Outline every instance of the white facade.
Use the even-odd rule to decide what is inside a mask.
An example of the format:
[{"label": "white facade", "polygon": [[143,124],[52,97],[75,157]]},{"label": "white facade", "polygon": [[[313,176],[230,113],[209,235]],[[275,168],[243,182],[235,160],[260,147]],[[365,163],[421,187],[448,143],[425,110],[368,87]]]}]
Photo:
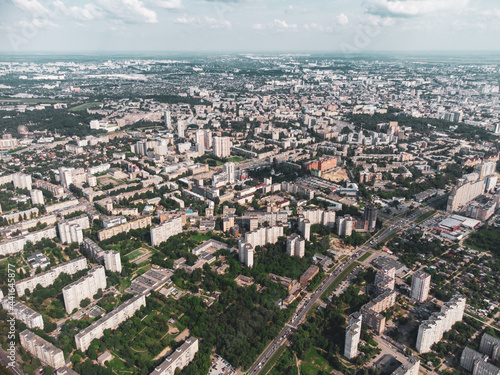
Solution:
[{"label": "white facade", "polygon": [[230,156],[231,146],[231,141],[229,137],[213,137],[213,145],[214,155],[221,158],[226,158]]},{"label": "white facade", "polygon": [[16,173],[12,176],[13,180],[14,188],[25,189],[31,190],[32,188],[32,181],[31,176],[26,174],[20,173]]},{"label": "white facade", "polygon": [[178,348],[162,363],[157,367],[155,369],[150,375],[173,375],[177,369],[181,369],[188,365],[194,358],[195,355],[198,351],[199,346],[198,339],[194,337],[190,337]]},{"label": "white facade", "polygon": [[103,266],[99,266],[90,270],[87,275],[68,285],[63,288],[63,297],[66,311],[69,315],[75,308],[78,309],[81,301],[87,298],[91,300],[100,288],[102,290],[106,289],[106,278],[104,268]]},{"label": "white facade", "polygon": [[410,296],[419,302],[424,302],[428,297],[429,292],[430,288],[431,275],[426,273],[422,271],[418,271],[413,274],[412,281]]},{"label": "white facade", "polygon": [[109,250],[104,252],[104,263],[106,270],[113,272],[121,273],[122,269],[120,253],[118,251],[114,250]]},{"label": "white facade", "polygon": [[19,337],[21,345],[24,348],[32,355],[37,358],[43,363],[57,369],[65,365],[65,361],[63,351],[59,349],[52,344],[48,342],[32,332],[26,329],[19,334]]},{"label": "white facade", "polygon": [[37,189],[33,189],[30,194],[31,196],[31,200],[33,205],[45,205],[44,198],[42,191]]},{"label": "white facade", "polygon": [[362,325],[362,314],[358,312],[349,315],[348,325],[346,329],[345,345],[344,350],[344,356],[350,360],[354,358],[358,355],[358,348],[360,337]]},{"label": "white facade", "polygon": [[337,234],[340,236],[350,236],[352,235],[352,231],[355,225],[355,221],[354,220],[351,216],[347,215],[343,217],[338,217],[336,220],[337,230]]},{"label": "white facade", "polygon": [[30,329],[37,328],[43,329],[44,325],[42,315],[12,298],[5,297],[1,299],[2,308],[8,312],[12,315],[18,320],[22,321]]},{"label": "white facade", "polygon": [[225,172],[227,174],[229,183],[232,184],[235,182],[235,178],[236,174],[235,164],[231,162],[230,162],[223,164],[223,172]]},{"label": "white facade", "polygon": [[35,243],[45,238],[56,238],[56,230],[53,226],[49,228],[46,228],[40,231],[28,233],[27,235],[17,237],[14,239],[6,241],[0,243],[0,255],[3,256],[15,253],[22,251],[24,247],[28,241]]},{"label": "white facade", "polygon": [[305,253],[305,240],[299,236],[300,235],[293,233],[287,240],[286,247],[288,256],[296,256],[301,258],[304,257]]},{"label": "white facade", "polygon": [[163,242],[167,241],[171,236],[178,234],[182,232],[182,216],[177,216],[168,220],[163,223],[151,228],[150,227],[151,243],[152,246],[156,246]]},{"label": "white facade", "polygon": [[31,293],[35,288],[39,284],[43,287],[47,287],[53,284],[55,280],[61,273],[65,273],[71,275],[79,271],[87,268],[87,261],[85,257],[80,257],[75,259],[58,265],[54,267],[47,271],[19,281],[15,283],[16,291],[19,297],[23,296],[25,293],[25,289],[29,289]]}]

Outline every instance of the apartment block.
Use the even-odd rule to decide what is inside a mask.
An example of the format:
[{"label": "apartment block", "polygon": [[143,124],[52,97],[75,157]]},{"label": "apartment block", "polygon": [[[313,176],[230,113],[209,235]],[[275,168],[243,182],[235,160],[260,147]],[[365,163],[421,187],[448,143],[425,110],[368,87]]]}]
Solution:
[{"label": "apartment block", "polygon": [[238,242],[238,246],[240,258],[240,261],[249,267],[253,266],[253,254],[255,247],[260,246],[264,246],[268,244],[272,244],[277,242],[279,237],[283,236],[284,230],[282,226],[273,226],[271,227],[265,227],[254,230],[246,233],[244,239],[242,239]]},{"label": "apartment block", "polygon": [[100,230],[97,234],[99,241],[103,241],[123,232],[127,233],[131,230],[140,229],[146,228],[151,225],[151,220],[152,220],[151,216],[144,216],[146,217],[141,217],[131,221],[115,226],[111,228],[105,229]]},{"label": "apartment block", "polygon": [[253,267],[254,261],[254,247],[249,243],[240,242],[238,248],[239,246],[239,256],[240,262],[244,264],[248,267]]},{"label": "apartment block", "polygon": [[181,369],[187,366],[191,362],[198,351],[199,344],[198,339],[194,337],[190,337],[155,369],[150,375],[173,375],[177,369]]},{"label": "apartment block", "polygon": [[80,257],[75,259],[58,265],[53,267],[49,270],[44,272],[22,280],[18,281],[15,285],[18,296],[23,296],[27,288],[31,293],[39,283],[43,287],[47,287],[53,284],[56,279],[61,273],[65,273],[71,275],[75,273],[88,267],[86,258]]},{"label": "apartment block", "polygon": [[103,264],[104,258],[104,250],[92,240],[88,238],[84,238],[81,245],[82,245],[83,249],[89,252],[90,256],[92,256],[99,264]]},{"label": "apartment block", "polygon": [[27,350],[30,354],[37,358],[44,364],[52,367],[55,369],[65,366],[65,361],[63,351],[59,349],[52,344],[43,339],[34,333],[26,329],[19,334],[20,342],[22,347]]},{"label": "apartment block", "polygon": [[119,327],[120,324],[134,315],[141,307],[146,305],[145,294],[139,294],[124,302],[124,303],[120,306],[93,323],[85,329],[75,335],[76,348],[85,351],[88,349],[91,343],[94,339],[98,339],[103,336],[106,329],[115,330]]},{"label": "apartment block", "polygon": [[121,259],[120,254],[118,251],[114,250],[109,250],[104,252],[104,263],[105,269],[110,271],[113,272],[121,273],[122,269]]},{"label": "apartment block", "polygon": [[155,226],[150,229],[151,241],[151,246],[157,246],[163,242],[167,241],[171,236],[178,234],[182,232],[182,218],[180,215],[169,219],[161,224]]},{"label": "apartment block", "polygon": [[456,186],[452,190],[448,198],[447,207],[447,212],[453,212],[458,210],[465,205],[483,193],[485,189],[486,184],[484,179],[480,179],[478,173],[472,173],[465,176],[458,180]]},{"label": "apartment block", "polygon": [[356,223],[355,219],[349,215],[345,215],[344,217],[339,217],[336,219],[337,231],[337,235],[342,236],[351,236]]},{"label": "apartment block", "polygon": [[471,370],[473,375],[500,375],[500,369],[492,364],[487,362],[488,358],[488,355],[480,353],[468,347],[465,347],[462,353],[460,360],[460,366],[469,371]]},{"label": "apartment block", "polygon": [[45,238],[54,238],[57,236],[55,227],[50,227],[36,232],[32,232],[22,236],[17,237],[11,240],[0,242],[0,256],[4,256],[22,251],[24,247],[28,241],[35,243]]},{"label": "apartment block", "polygon": [[361,313],[355,312],[349,316],[348,323],[346,330],[345,344],[344,351],[344,356],[350,360],[354,358],[358,355],[358,348],[360,337],[363,317]]},{"label": "apartment block", "polygon": [[46,181],[40,180],[36,180],[34,184],[33,185],[38,188],[43,189],[48,191],[54,195],[54,197],[58,198],[64,195],[64,189],[62,186],[56,185]]},{"label": "apartment block", "polygon": [[20,173],[15,173],[13,176],[13,180],[14,188],[24,189],[31,190],[32,188],[32,181],[31,176],[26,174]]},{"label": "apartment block", "polygon": [[416,344],[416,348],[419,353],[424,353],[429,352],[432,345],[438,342],[442,339],[444,333],[450,329],[457,322],[462,320],[465,307],[466,298],[457,294],[448,302],[443,305],[440,312],[433,313],[429,319],[420,325]]},{"label": "apartment block", "polygon": [[44,198],[42,191],[37,189],[32,189],[30,193],[31,199],[33,205],[45,205]]},{"label": "apartment block", "polygon": [[220,158],[226,158],[230,156],[231,146],[232,146],[230,137],[213,137],[213,149],[214,155]]},{"label": "apartment block", "polygon": [[500,359],[500,339],[494,337],[486,333],[484,333],[481,339],[479,350],[480,352],[485,354],[489,356],[493,361]]},{"label": "apartment block", "polygon": [[99,289],[103,290],[106,289],[106,280],[105,271],[103,266],[99,266],[90,270],[87,275],[72,283],[64,287],[62,291],[66,311],[69,315],[75,308],[79,309],[81,301],[87,298],[92,300],[94,295],[98,292]]},{"label": "apartment block", "polygon": [[419,302],[423,302],[427,300],[430,288],[431,275],[425,272],[419,270],[414,273],[412,277],[412,281],[410,295],[411,297]]},{"label": "apartment block", "polygon": [[320,223],[331,228],[333,228],[335,224],[336,214],[336,210],[325,210],[318,209],[314,210],[303,210],[301,215],[306,219],[312,224]]},{"label": "apartment block", "polygon": [[30,329],[38,328],[43,329],[44,325],[42,315],[38,313],[30,308],[24,305],[20,302],[12,298],[5,297],[1,299],[2,308],[7,311],[12,315],[18,320],[22,321]]},{"label": "apartment block", "polygon": [[385,265],[375,274],[375,284],[378,294],[380,294],[387,290],[394,290],[395,286],[395,274],[396,268],[392,265]]},{"label": "apartment block", "polygon": [[294,233],[287,239],[286,246],[287,254],[290,256],[296,256],[301,258],[304,257],[305,253],[305,243],[306,241],[298,235],[299,234]]},{"label": "apartment block", "polygon": [[413,356],[409,356],[406,361],[399,366],[392,374],[393,375],[418,375],[419,373],[420,364],[420,360]]},{"label": "apartment block", "polygon": [[303,235],[304,239],[308,241],[310,240],[311,222],[307,219],[300,216],[299,215],[298,222],[298,226],[299,232]]},{"label": "apartment block", "polygon": [[361,312],[363,316],[363,320],[368,326],[376,331],[379,335],[385,330],[386,318],[382,313],[387,309],[395,305],[397,293],[391,290],[387,290],[381,294],[368,303],[361,307]]}]

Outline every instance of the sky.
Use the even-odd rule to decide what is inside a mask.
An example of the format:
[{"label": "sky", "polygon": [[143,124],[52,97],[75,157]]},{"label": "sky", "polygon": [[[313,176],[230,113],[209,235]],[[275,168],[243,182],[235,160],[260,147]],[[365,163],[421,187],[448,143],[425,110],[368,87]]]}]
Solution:
[{"label": "sky", "polygon": [[248,0],[0,0],[0,51],[18,53],[41,52],[144,52],[148,51],[213,52],[347,52],[394,51],[500,51],[500,0]]}]

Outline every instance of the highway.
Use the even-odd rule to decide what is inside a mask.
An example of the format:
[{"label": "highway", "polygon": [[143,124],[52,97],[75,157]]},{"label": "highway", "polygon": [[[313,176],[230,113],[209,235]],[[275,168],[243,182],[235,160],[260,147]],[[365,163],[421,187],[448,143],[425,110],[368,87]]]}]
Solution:
[{"label": "highway", "polygon": [[342,263],[322,282],[310,296],[306,296],[299,305],[295,314],[280,332],[276,338],[272,341],[258,358],[246,373],[252,375],[259,373],[277,349],[286,342],[288,337],[302,322],[309,311],[324,292],[343,271],[352,263],[364,254],[369,251],[372,247],[406,226],[412,222],[418,217],[430,210],[431,208],[427,207],[422,210],[418,210],[406,218],[381,231],[377,236],[357,249],[357,251]]}]

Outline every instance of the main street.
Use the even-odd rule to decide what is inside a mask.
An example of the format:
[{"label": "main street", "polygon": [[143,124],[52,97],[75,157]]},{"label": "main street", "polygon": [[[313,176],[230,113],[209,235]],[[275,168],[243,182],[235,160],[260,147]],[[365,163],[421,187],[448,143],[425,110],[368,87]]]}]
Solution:
[{"label": "main street", "polygon": [[298,306],[295,314],[280,332],[276,338],[270,343],[246,373],[251,375],[258,374],[278,348],[285,343],[292,330],[295,330],[303,321],[309,311],[321,296],[341,273],[351,264],[368,251],[375,245],[385,240],[386,238],[399,231],[415,220],[415,219],[429,211],[431,208],[427,207],[421,210],[418,210],[405,219],[398,222],[383,230],[374,238],[357,249],[358,250],[337,267],[316,289],[310,296],[306,296],[303,302]]}]

